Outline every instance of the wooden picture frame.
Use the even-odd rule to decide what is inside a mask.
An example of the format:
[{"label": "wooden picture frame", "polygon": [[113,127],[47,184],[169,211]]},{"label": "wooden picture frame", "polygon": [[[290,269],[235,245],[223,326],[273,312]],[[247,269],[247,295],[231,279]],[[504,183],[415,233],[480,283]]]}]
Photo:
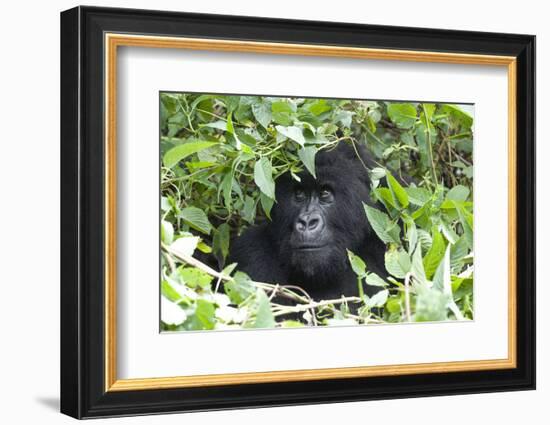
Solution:
[{"label": "wooden picture frame", "polygon": [[[78,418],[298,404],[532,389],[535,383],[535,36],[378,26],[106,8],[78,7],[61,13],[61,196],[61,412]],[[117,53],[120,46],[142,46],[162,48],[371,59],[436,63],[479,64],[506,67],[508,74],[508,147],[509,151],[508,186],[508,359],[359,367],[136,379],[117,379],[116,364],[116,248],[116,127]]]}]

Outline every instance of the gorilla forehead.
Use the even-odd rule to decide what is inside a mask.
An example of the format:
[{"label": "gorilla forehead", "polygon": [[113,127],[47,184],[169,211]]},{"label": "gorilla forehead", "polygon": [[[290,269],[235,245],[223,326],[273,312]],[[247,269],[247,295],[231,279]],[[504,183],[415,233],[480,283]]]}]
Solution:
[{"label": "gorilla forehead", "polygon": [[316,156],[315,165],[316,177],[314,178],[309,172],[305,170],[298,174],[300,183],[291,178],[290,174],[285,175],[277,181],[277,185],[280,186],[280,195],[288,195],[288,186],[300,187],[306,190],[317,190],[325,186],[342,193],[354,193],[362,198],[368,193],[369,187],[369,181],[368,172],[365,165],[362,161],[359,156],[362,151],[361,145],[357,151],[345,142],[341,142],[336,148],[319,151]]}]

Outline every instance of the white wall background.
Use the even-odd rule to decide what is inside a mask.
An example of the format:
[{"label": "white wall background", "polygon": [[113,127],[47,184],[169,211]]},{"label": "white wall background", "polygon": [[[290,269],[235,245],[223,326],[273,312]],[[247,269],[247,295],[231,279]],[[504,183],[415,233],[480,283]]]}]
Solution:
[{"label": "white wall background", "polygon": [[[30,423],[69,423],[71,419],[58,414],[59,368],[59,57],[59,12],[78,4],[70,1],[56,0],[47,2],[9,2],[3,5],[0,21],[0,118],[0,347],[0,422],[9,424]],[[291,0],[279,0],[271,2],[236,0],[204,0],[200,2],[127,0],[97,1],[96,5],[321,20],[537,34],[538,116],[538,189],[538,383],[538,391],[307,406],[114,419],[109,422],[130,424],[159,423],[237,424],[314,422],[320,424],[354,422],[423,424],[455,424],[492,422],[506,425],[549,417],[547,404],[550,397],[550,316],[544,312],[544,302],[550,295],[543,266],[550,252],[543,240],[550,238],[550,232],[544,222],[550,208],[544,187],[550,184],[550,168],[540,161],[550,154],[550,131],[544,122],[550,108],[545,96],[549,94],[550,56],[550,34],[544,2],[534,0],[487,2],[460,0],[456,2],[393,0],[390,8],[385,2],[310,2]]]}]

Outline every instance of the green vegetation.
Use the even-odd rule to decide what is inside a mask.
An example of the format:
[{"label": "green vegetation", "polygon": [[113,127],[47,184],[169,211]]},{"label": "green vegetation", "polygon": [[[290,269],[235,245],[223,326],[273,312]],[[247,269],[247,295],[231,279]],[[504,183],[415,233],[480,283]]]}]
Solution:
[{"label": "green vegetation", "polygon": [[[160,97],[161,119],[161,252],[162,330],[191,330],[280,327],[471,319],[473,315],[473,288],[472,117],[457,105],[441,104],[184,94],[164,93]],[[381,277],[369,271],[368,265],[352,253],[347,253],[361,289],[366,284],[380,289],[370,298],[360,290],[359,296],[347,296],[334,300],[312,300],[298,288],[286,282],[254,282],[234,264],[226,264],[232,238],[246,227],[269,219],[275,199],[275,180],[288,171],[294,176],[305,168],[315,174],[315,153],[340,143],[365,144],[379,164],[371,173],[373,198],[383,206],[380,211],[365,205],[365,214],[376,234],[387,246],[385,258],[387,274]],[[300,313],[303,322],[279,319],[289,312]],[[275,303],[273,295],[281,295],[292,301],[292,306]],[[416,183],[408,186],[400,183],[402,174],[412,177]],[[356,313],[350,311],[350,304],[361,306]]]}]

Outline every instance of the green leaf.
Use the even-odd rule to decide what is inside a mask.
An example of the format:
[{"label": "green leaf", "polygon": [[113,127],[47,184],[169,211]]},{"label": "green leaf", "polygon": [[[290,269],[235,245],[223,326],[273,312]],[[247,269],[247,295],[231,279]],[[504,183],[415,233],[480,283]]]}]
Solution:
[{"label": "green leaf", "polygon": [[222,192],[224,201],[224,204],[229,211],[231,211],[232,203],[232,198],[231,196],[233,184],[233,171],[231,168],[224,176],[222,180],[218,190]]},{"label": "green leaf", "polygon": [[255,199],[247,195],[246,195],[244,199],[244,202],[241,215],[244,220],[251,224],[253,224],[255,219],[256,213],[256,204]]},{"label": "green leaf", "polygon": [[432,244],[429,250],[423,260],[424,268],[426,272],[426,278],[431,279],[443,257],[445,253],[446,244],[442,236],[435,226],[432,232]]},{"label": "green leaf", "polygon": [[389,188],[384,187],[380,187],[374,190],[374,194],[379,201],[381,201],[389,212],[393,212],[393,209],[397,208],[396,202],[397,202],[392,192]]},{"label": "green leaf", "polygon": [[306,147],[302,148],[298,151],[298,156],[306,168],[314,178],[316,178],[315,169],[315,158],[317,151],[316,147],[311,146]]},{"label": "green leaf", "polygon": [[291,125],[293,121],[291,116],[294,112],[294,108],[288,102],[282,101],[278,101],[271,104],[272,115],[272,119],[277,123],[286,126]]},{"label": "green leaf", "polygon": [[267,102],[262,101],[262,102],[252,104],[252,112],[257,121],[265,128],[267,129],[272,119],[272,115],[271,104]]},{"label": "green leaf", "polygon": [[173,242],[174,231],[173,226],[170,222],[163,220],[161,222],[161,241],[166,244],[169,245]]},{"label": "green leaf", "polygon": [[385,173],[391,190],[395,197],[404,208],[408,207],[409,203],[407,192],[405,190],[393,176],[389,171]]},{"label": "green leaf", "polygon": [[200,238],[196,236],[191,236],[190,234],[179,238],[173,242],[170,246],[170,250],[171,249],[184,255],[192,256],[200,240]]},{"label": "green leaf", "polygon": [[182,296],[167,280],[163,279],[161,283],[161,291],[162,295],[166,297],[169,301],[174,302],[179,302],[182,297]]},{"label": "green leaf", "polygon": [[417,119],[417,111],[413,104],[407,103],[390,103],[387,108],[388,115],[392,122],[394,122],[399,128],[406,129],[410,129],[415,123]]},{"label": "green leaf", "polygon": [[379,276],[375,273],[368,273],[366,277],[366,283],[371,286],[383,287],[387,287],[387,282],[386,282]]},{"label": "green leaf", "polygon": [[276,323],[272,312],[269,299],[263,289],[259,288],[256,293],[257,302],[256,317],[253,326],[255,328],[270,328],[274,327]]},{"label": "green leaf", "polygon": [[294,141],[303,147],[306,142],[302,132],[301,128],[295,126],[291,126],[285,127],[286,126],[277,125],[276,128],[277,131],[282,134],[286,137]]},{"label": "green leaf", "polygon": [[473,218],[472,214],[467,211],[460,205],[455,201],[453,201],[454,204],[459,217],[460,222],[464,230],[464,234],[468,243],[469,248],[473,250]]},{"label": "green leaf", "polygon": [[198,299],[196,303],[196,308],[194,316],[198,322],[202,325],[202,329],[207,330],[213,329],[215,325],[215,308],[214,304],[210,302],[203,299]]},{"label": "green leaf", "polygon": [[179,267],[178,270],[179,275],[183,281],[188,287],[193,288],[199,287],[205,289],[209,287],[213,279],[214,278],[202,270],[192,267]]},{"label": "green leaf", "polygon": [[447,300],[446,305],[453,313],[458,320],[462,320],[465,319],[453,299],[452,288],[450,261],[450,245],[448,245],[443,258],[434,276],[433,284],[433,288],[438,290],[445,295]]},{"label": "green leaf", "polygon": [[394,249],[386,252],[385,257],[385,266],[387,271],[392,275],[397,278],[404,279],[407,274],[411,271],[411,261],[409,256],[406,252],[402,250],[398,250]]},{"label": "green leaf", "polygon": [[281,327],[284,328],[295,328],[302,327],[306,326],[302,323],[294,320],[286,320],[281,323]]},{"label": "green leaf", "polygon": [[260,203],[265,214],[266,214],[267,218],[271,219],[271,217],[270,213],[272,208],[274,204],[274,200],[265,195],[265,194],[261,193],[260,196]]},{"label": "green leaf", "polygon": [[454,119],[458,121],[465,130],[470,129],[473,123],[473,118],[467,113],[455,105],[449,104],[445,104],[441,106],[440,111],[442,113],[451,115]]},{"label": "green leaf", "polygon": [[405,190],[407,192],[410,203],[421,207],[425,205],[431,198],[431,194],[426,188],[412,187],[408,186]]},{"label": "green leaf", "polygon": [[210,234],[212,227],[205,212],[199,208],[191,206],[192,207],[187,207],[181,210],[180,215],[184,222],[194,229],[206,234]]},{"label": "green leaf", "polygon": [[451,253],[450,260],[452,269],[461,269],[464,262],[464,258],[468,253],[469,249],[468,248],[468,243],[467,239],[465,235],[462,235],[456,242],[456,243],[451,246]]},{"label": "green leaf", "polygon": [[237,271],[233,277],[234,278],[230,281],[225,282],[224,287],[225,292],[229,297],[232,303],[238,305],[241,303],[251,295],[254,294],[255,290],[251,280],[247,274],[243,272]]},{"label": "green leaf", "polygon": [[177,145],[168,151],[167,151],[163,158],[164,165],[169,168],[173,167],[175,165],[185,158],[193,154],[216,145],[218,143],[203,141],[195,141],[189,140]]},{"label": "green leaf", "polygon": [[[388,216],[388,215],[381,211],[366,204],[363,204],[367,217],[371,226],[379,238],[385,243],[400,243],[399,237],[399,233],[398,233],[396,238],[394,227],[395,223],[392,222]],[[399,227],[396,228],[399,232]]]},{"label": "green leaf", "polygon": [[220,120],[217,121],[205,124],[202,124],[201,127],[206,127],[218,129],[224,131],[228,130],[227,129],[227,125],[226,121]]},{"label": "green leaf", "polygon": [[447,201],[448,200],[460,202],[464,202],[467,200],[470,193],[470,190],[466,187],[462,185],[458,185],[449,190],[449,191],[446,196]]},{"label": "green leaf", "polygon": [[227,257],[229,252],[230,238],[230,227],[227,223],[223,223],[214,231],[213,242],[213,250],[217,255],[221,255],[224,261]]},{"label": "green leaf", "polygon": [[368,308],[380,307],[383,306],[386,302],[388,298],[389,292],[388,290],[383,290],[378,292],[367,300],[364,305]]},{"label": "green leaf", "polygon": [[349,250],[347,250],[347,253],[349,261],[354,272],[358,277],[364,277],[366,274],[366,265],[364,261],[358,256]]},{"label": "green leaf", "polygon": [[265,195],[271,199],[275,200],[275,184],[272,175],[272,168],[270,160],[263,156],[260,160],[255,163],[254,170],[254,180],[256,184]]},{"label": "green leaf", "polygon": [[309,111],[316,116],[318,116],[325,112],[331,110],[331,106],[329,105],[325,99],[319,99],[314,103],[309,106]]},{"label": "green leaf", "polygon": [[416,312],[413,319],[418,322],[430,322],[443,321],[447,320],[447,303],[448,301],[447,296],[438,290],[425,287],[419,287],[417,290],[418,294],[416,298]]},{"label": "green leaf", "polygon": [[234,128],[232,119],[232,115],[230,112],[227,117],[227,121],[226,126],[227,132],[228,132],[232,135],[235,140],[235,146],[237,150],[241,150],[242,145],[240,140],[237,135]]},{"label": "green leaf", "polygon": [[418,243],[417,246],[412,256],[411,273],[414,279],[415,283],[422,285],[426,285],[427,283],[426,275],[423,264],[422,260],[421,247]]}]

